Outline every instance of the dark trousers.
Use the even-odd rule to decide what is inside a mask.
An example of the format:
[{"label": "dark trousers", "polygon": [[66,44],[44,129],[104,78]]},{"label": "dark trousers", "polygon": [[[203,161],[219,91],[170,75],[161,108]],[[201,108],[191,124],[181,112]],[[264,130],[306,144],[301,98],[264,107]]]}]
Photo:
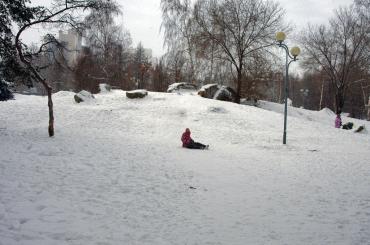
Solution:
[{"label": "dark trousers", "polygon": [[187,145],[187,148],[192,149],[205,149],[206,147],[206,145],[196,142],[192,141]]}]

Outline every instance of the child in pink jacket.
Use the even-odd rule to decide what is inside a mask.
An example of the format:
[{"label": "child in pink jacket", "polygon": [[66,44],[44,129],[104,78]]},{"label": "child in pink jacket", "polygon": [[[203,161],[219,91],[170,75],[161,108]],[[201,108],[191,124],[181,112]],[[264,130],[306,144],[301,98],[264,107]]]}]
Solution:
[{"label": "child in pink jacket", "polygon": [[207,145],[202,144],[198,142],[196,142],[192,139],[190,135],[191,133],[189,128],[186,128],[185,132],[182,135],[181,140],[183,144],[182,146],[186,148],[193,149],[208,149],[209,146]]},{"label": "child in pink jacket", "polygon": [[342,119],[341,121],[340,113],[338,113],[335,120],[335,128],[341,128],[342,124]]}]

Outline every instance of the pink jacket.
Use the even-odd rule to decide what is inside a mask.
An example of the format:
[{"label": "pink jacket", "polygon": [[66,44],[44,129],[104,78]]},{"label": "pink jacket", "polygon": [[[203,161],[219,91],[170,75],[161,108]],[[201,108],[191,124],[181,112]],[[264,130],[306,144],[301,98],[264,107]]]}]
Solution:
[{"label": "pink jacket", "polygon": [[182,134],[181,140],[183,144],[182,146],[185,147],[190,144],[191,140],[191,136],[190,135],[191,133],[189,129],[185,129],[187,130]]},{"label": "pink jacket", "polygon": [[340,116],[337,116],[335,120],[335,126],[336,128],[340,128],[342,126],[342,122]]}]

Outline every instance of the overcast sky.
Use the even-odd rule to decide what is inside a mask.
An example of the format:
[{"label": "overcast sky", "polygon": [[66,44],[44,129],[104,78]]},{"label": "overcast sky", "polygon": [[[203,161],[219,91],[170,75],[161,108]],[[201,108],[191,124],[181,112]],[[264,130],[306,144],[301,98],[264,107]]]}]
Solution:
[{"label": "overcast sky", "polygon": [[[117,0],[122,8],[123,15],[121,20],[126,28],[130,31],[133,40],[133,44],[135,47],[140,40],[143,43],[144,47],[152,49],[153,53],[153,56],[159,56],[164,53],[163,44],[163,36],[160,32],[161,19],[160,0]],[[352,4],[353,0],[277,0],[286,11],[286,20],[291,22],[296,26],[296,30],[301,28],[307,25],[307,23],[326,23],[327,19],[332,15],[334,9],[340,6]],[[33,29],[26,34],[24,38],[28,41],[36,41],[39,39],[37,29]],[[30,0],[36,4],[44,4],[49,0]]]}]

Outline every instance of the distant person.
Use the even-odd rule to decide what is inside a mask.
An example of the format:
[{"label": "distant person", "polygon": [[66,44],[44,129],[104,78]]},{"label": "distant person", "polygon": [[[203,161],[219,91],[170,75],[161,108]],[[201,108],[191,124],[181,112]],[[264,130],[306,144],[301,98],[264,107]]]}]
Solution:
[{"label": "distant person", "polygon": [[341,128],[342,124],[341,115],[340,117],[340,112],[338,112],[335,120],[335,128]]},{"label": "distant person", "polygon": [[198,142],[196,142],[190,137],[191,133],[189,128],[186,128],[185,132],[182,135],[181,140],[183,144],[183,147],[191,149],[207,149],[210,147],[207,145],[205,145]]}]

